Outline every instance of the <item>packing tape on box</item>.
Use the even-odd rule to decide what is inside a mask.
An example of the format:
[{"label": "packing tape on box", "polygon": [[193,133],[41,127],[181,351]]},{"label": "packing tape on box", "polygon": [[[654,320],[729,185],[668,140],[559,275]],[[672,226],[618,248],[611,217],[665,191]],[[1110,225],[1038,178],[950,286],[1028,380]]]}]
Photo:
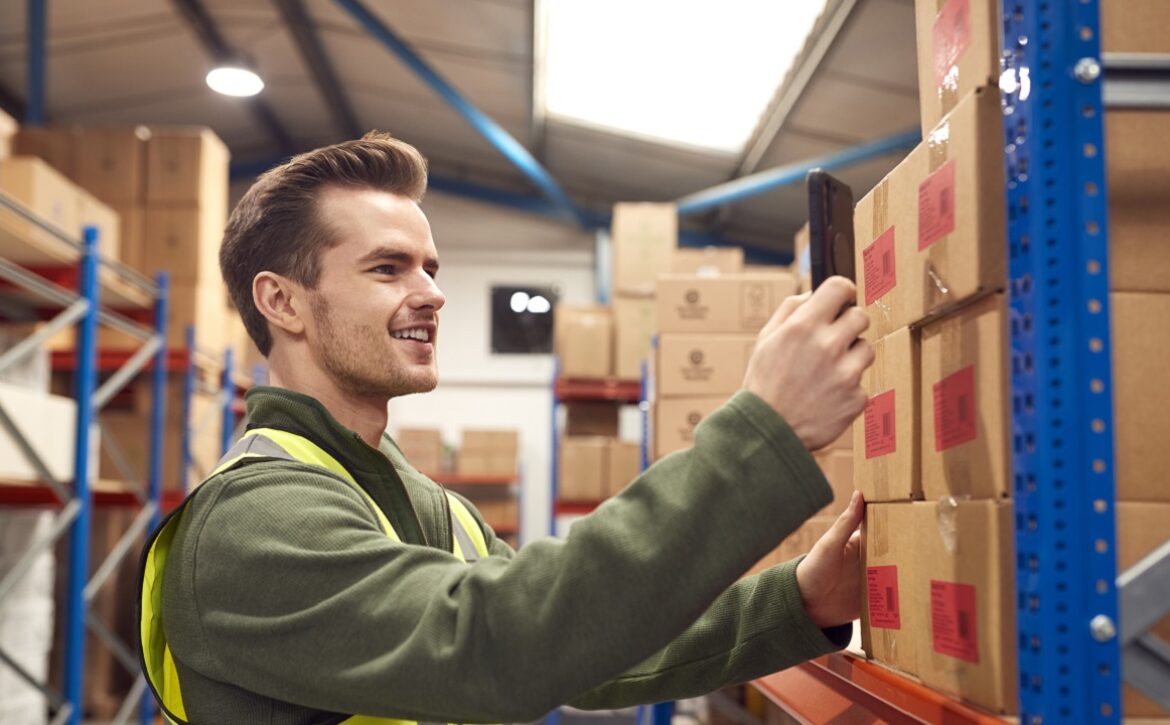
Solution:
[{"label": "packing tape on box", "polygon": [[868,546],[873,556],[883,556],[889,553],[890,548],[888,528],[888,514],[884,505],[879,505],[869,509],[873,512],[871,529],[867,532]]},{"label": "packing tape on box", "polygon": [[[890,228],[889,213],[889,184],[888,177],[883,179],[873,190],[873,202],[871,232],[870,239],[875,240]],[[872,305],[888,322],[893,312],[891,305],[879,297]],[[896,277],[897,253],[897,240],[895,231],[894,249],[892,262],[894,266],[894,272]]]},{"label": "packing tape on box", "polygon": [[958,547],[958,505],[960,500],[969,500],[969,496],[958,497],[952,496],[947,496],[940,499],[936,506],[936,513],[939,535],[947,552],[952,555],[956,554]]},{"label": "packing tape on box", "polygon": [[939,102],[940,116],[947,116],[955,107],[959,99],[960,74],[958,61],[965,47],[970,30],[969,8],[967,0],[936,0],[936,13],[932,31],[932,56],[936,87],[935,91]]},{"label": "packing tape on box", "polygon": [[[950,287],[938,269],[948,269],[948,247],[944,244],[931,243],[926,250],[922,250],[919,242],[920,253],[924,251],[927,255],[927,262],[924,267],[925,273],[924,288],[928,297],[927,309],[932,311],[949,302],[951,297]],[[931,176],[950,160],[949,148],[950,132],[950,122],[944,122],[927,136],[928,164],[929,175],[920,188],[919,205],[924,203],[921,187],[931,183]],[[952,192],[949,202],[952,215],[957,210],[958,201]],[[918,231],[920,238],[924,231],[921,227],[923,217],[920,209],[919,218],[920,227]]]}]

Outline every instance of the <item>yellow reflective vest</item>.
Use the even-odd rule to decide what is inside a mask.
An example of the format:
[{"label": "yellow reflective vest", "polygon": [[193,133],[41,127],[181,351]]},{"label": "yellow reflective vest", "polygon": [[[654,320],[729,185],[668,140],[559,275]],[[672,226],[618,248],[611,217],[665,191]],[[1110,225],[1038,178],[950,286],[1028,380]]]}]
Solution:
[{"label": "yellow reflective vest", "polygon": [[[148,683],[168,722],[184,725],[188,722],[179,676],[162,625],[162,585],[167,556],[187,503],[199,492],[199,487],[164,520],[148,540],[140,571],[140,660]],[[337,460],[307,438],[281,430],[262,428],[248,431],[225,455],[208,478],[255,459],[293,460],[322,468],[345,481],[370,505],[386,535],[394,541],[401,541],[386,515],[369,495]],[[469,563],[488,555],[486,540],[473,515],[458,498],[447,493],[450,512],[454,555]],[[410,721],[355,715],[342,722],[352,725],[409,725]]]}]

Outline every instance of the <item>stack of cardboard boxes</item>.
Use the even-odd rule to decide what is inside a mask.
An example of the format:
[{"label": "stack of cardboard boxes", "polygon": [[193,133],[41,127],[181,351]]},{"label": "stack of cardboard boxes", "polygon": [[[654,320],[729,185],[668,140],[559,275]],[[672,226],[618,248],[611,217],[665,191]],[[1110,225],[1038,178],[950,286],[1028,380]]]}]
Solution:
[{"label": "stack of cardboard boxes", "polygon": [[[917,0],[920,89],[924,142],[855,206],[859,303],[870,313],[876,361],[862,381],[871,397],[853,432],[856,484],[869,502],[865,527],[864,647],[871,657],[989,710],[1008,714],[1017,708],[1014,529],[1012,494],[1005,256],[1003,125],[998,87],[997,4]],[[1158,472],[1170,464],[1163,441],[1170,428],[1166,395],[1147,386],[1170,345],[1170,328],[1151,321],[1170,311],[1170,285],[1152,269],[1170,269],[1170,252],[1156,240],[1170,229],[1170,211],[1150,199],[1166,193],[1164,154],[1170,134],[1165,114],[1111,113],[1106,118],[1110,191],[1115,430],[1116,449],[1118,552],[1123,567],[1170,536],[1170,490],[1159,484]],[[1128,715],[1165,714],[1127,689],[1124,708]],[[1109,28],[1110,4],[1103,2],[1105,29]]]}]

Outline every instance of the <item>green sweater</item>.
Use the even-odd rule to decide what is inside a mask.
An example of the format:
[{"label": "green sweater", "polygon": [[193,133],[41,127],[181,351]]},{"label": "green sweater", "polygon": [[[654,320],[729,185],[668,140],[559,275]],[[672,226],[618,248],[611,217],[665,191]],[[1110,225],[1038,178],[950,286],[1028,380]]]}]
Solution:
[{"label": "green sweater", "polygon": [[388,437],[377,451],[339,423],[314,399],[278,388],[258,388],[247,395],[251,426],[284,429],[310,438],[340,461],[382,508],[403,540],[400,544],[386,537],[368,503],[348,485],[305,464],[272,460],[244,465],[208,479],[189,503],[173,542],[163,583],[163,623],[180,675],[188,717],[194,723],[269,723],[280,725],[336,722],[343,713],[437,722],[511,722],[536,720],[560,704],[603,709],[689,697],[766,674],[845,646],[851,625],[822,631],[812,624],[802,606],[792,561],[739,581],[743,572],[833,498],[815,461],[779,416],[756,396],[742,391],[697,428],[694,449],[668,456],[574,527],[568,538],[536,540],[515,553],[476,514],[493,555],[469,565],[455,558],[442,488],[410,466]]}]

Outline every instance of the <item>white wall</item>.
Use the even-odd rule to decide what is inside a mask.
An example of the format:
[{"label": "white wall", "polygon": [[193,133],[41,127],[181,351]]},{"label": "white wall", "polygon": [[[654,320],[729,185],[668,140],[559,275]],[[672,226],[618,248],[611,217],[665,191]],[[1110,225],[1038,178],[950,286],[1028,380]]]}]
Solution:
[{"label": "white wall", "polygon": [[[463,427],[506,427],[520,430],[521,486],[521,542],[548,534],[550,509],[551,401],[552,360],[550,355],[495,355],[490,350],[490,290],[493,285],[527,284],[558,287],[561,301],[580,305],[594,300],[593,237],[572,227],[440,195],[432,195],[423,203],[433,228],[442,269],[437,279],[448,300],[440,316],[438,351],[440,378],[439,387],[431,393],[392,400],[389,406],[391,432],[402,426],[439,427],[447,441],[457,445]],[[549,249],[537,248],[542,235],[549,240]]]}]

